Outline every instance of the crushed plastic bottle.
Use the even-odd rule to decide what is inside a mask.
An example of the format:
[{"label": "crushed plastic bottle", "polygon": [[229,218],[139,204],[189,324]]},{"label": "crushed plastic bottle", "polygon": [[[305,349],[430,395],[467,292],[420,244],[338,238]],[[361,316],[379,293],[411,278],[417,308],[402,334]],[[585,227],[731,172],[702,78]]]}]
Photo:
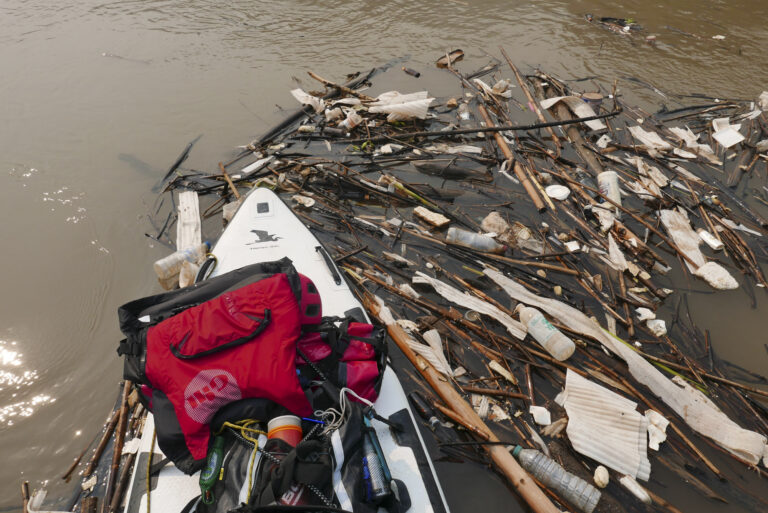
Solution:
[{"label": "crushed plastic bottle", "polygon": [[547,320],[540,311],[534,308],[520,305],[517,310],[519,311],[520,321],[526,328],[528,332],[540,345],[546,349],[548,353],[559,361],[563,361],[569,358],[575,350],[575,346],[574,342],[564,335]]},{"label": "crushed plastic bottle", "polygon": [[566,500],[579,510],[585,513],[592,513],[601,497],[601,492],[586,481],[568,472],[556,462],[537,450],[533,449],[524,449],[520,446],[516,446],[513,451],[513,455],[517,458],[523,468],[546,486],[552,489],[561,497]]},{"label": "crushed plastic bottle", "polygon": [[448,231],[446,237],[446,241],[475,249],[479,251],[495,253],[505,253],[506,246],[499,244],[490,236],[473,232],[459,228],[451,227]]},{"label": "crushed plastic bottle", "polygon": [[193,247],[178,251],[159,260],[154,263],[154,269],[160,281],[167,280],[178,274],[181,270],[184,261],[188,261],[196,264],[204,259],[211,247],[210,243],[206,241],[197,247]]}]

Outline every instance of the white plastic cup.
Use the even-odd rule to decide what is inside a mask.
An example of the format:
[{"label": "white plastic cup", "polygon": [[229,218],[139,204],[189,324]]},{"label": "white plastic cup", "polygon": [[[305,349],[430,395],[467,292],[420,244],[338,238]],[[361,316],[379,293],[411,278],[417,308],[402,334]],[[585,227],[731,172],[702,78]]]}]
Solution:
[{"label": "white plastic cup", "polygon": [[521,305],[516,309],[519,313],[520,321],[526,328],[528,333],[552,356],[558,360],[563,361],[569,358],[575,350],[575,343],[567,337],[549,322],[540,311],[534,308]]},{"label": "white plastic cup", "polygon": [[618,218],[620,212],[618,208],[621,204],[621,198],[618,180],[618,174],[614,171],[605,171],[597,175],[598,186],[600,193],[609,199],[617,205],[614,209]]}]

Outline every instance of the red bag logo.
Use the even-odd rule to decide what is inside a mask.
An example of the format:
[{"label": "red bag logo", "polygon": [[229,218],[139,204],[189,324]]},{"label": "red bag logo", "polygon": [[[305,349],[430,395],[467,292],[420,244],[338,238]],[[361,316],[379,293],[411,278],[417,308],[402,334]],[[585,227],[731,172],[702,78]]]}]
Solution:
[{"label": "red bag logo", "polygon": [[228,403],[241,399],[241,392],[233,375],[225,370],[217,369],[207,369],[201,371],[190,381],[185,390],[184,397],[184,404],[187,415],[194,421],[200,424],[207,424],[219,408]]}]

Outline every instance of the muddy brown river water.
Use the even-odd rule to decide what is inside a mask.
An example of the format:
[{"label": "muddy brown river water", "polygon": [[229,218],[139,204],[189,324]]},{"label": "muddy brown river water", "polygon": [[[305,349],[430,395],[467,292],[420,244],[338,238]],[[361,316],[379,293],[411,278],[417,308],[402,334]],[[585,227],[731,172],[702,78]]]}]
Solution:
[{"label": "muddy brown river water", "polygon": [[[69,495],[57,478],[99,429],[115,399],[122,366],[114,351],[119,335],[115,312],[120,303],[158,290],[150,264],[168,251],[143,235],[149,228],[144,216],[153,199],[150,189],[188,141],[204,133],[187,164],[209,169],[236,145],[247,143],[283,118],[296,105],[289,93],[298,78],[311,90],[307,69],[341,82],[346,73],[369,69],[394,59],[411,69],[431,69],[436,58],[449,47],[465,49],[464,71],[481,67],[502,45],[524,73],[536,66],[562,78],[599,77],[605,84],[617,79],[621,91],[630,101],[649,108],[680,106],[670,93],[752,99],[768,87],[768,1],[662,1],[649,2],[567,1],[518,2],[500,1],[347,2],[166,0],[78,1],[4,0],[0,5],[0,238],[4,242],[0,268],[0,511],[16,511],[20,506],[19,483],[26,478],[36,488],[48,481],[53,494]],[[767,341],[768,297],[758,289],[755,309],[741,292],[691,297],[694,320],[709,330],[718,355],[757,373],[768,373]],[[481,496],[484,511],[514,511],[520,509],[497,477],[466,465],[445,463],[438,466],[453,512],[476,511]],[[631,17],[657,38],[655,46],[586,23],[584,15]],[[686,511],[742,511],[736,506],[687,498],[692,490],[669,490],[667,498]],[[404,74],[393,87],[405,92],[430,88],[429,79],[418,81]],[[768,485],[754,492],[768,498]]]}]

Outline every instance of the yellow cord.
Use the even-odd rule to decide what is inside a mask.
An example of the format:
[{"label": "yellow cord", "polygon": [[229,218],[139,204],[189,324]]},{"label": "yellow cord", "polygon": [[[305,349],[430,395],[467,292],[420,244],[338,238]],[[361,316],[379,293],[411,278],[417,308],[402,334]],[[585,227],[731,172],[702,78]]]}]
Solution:
[{"label": "yellow cord", "polygon": [[147,463],[146,476],[146,500],[147,504],[146,513],[150,513],[151,482],[151,466],[153,458],[154,449],[156,438],[156,429],[153,428],[153,434],[149,454]]},{"label": "yellow cord", "polygon": [[240,432],[241,436],[245,439],[253,443],[254,447],[250,459],[248,473],[248,488],[246,504],[250,503],[253,477],[253,466],[254,466],[259,445],[258,439],[251,436],[248,434],[263,435],[268,435],[264,430],[249,427],[260,422],[252,419],[246,419],[235,423],[225,422],[222,425],[221,429],[214,434],[219,434],[227,427]]}]

